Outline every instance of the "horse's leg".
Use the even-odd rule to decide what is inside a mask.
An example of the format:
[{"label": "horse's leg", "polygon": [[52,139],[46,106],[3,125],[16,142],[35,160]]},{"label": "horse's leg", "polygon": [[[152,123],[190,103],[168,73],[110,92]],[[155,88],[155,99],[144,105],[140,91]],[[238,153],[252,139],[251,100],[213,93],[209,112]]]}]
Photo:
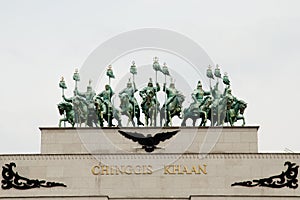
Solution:
[{"label": "horse's leg", "polygon": [[192,122],[192,126],[195,126],[196,122],[196,118],[192,118],[193,124]]},{"label": "horse's leg", "polygon": [[237,118],[236,116],[236,121],[239,120],[243,120],[242,126],[245,126],[245,120],[244,116],[238,116]]},{"label": "horse's leg", "polygon": [[186,122],[187,118],[184,116],[186,115],[184,115],[181,125],[182,126],[186,126]]},{"label": "horse's leg", "polygon": [[104,126],[104,117],[102,112],[100,112],[99,116],[98,116],[101,128],[102,127]]},{"label": "horse's leg", "polygon": [[128,117],[127,125],[125,126],[129,127],[129,124],[133,122],[131,121],[130,117]]},{"label": "horse's leg", "polygon": [[172,125],[172,119],[170,111],[169,114],[168,120],[170,124],[171,127]]},{"label": "horse's leg", "polygon": [[148,128],[148,119],[145,113],[145,123]]},{"label": "horse's leg", "polygon": [[136,126],[135,123],[133,115],[131,119],[131,121],[134,128]]},{"label": "horse's leg", "polygon": [[160,114],[160,127],[162,127],[162,123],[164,115],[164,114],[163,110]]},{"label": "horse's leg", "polygon": [[166,110],[165,117],[165,126],[168,127],[169,125],[169,112],[170,111]]},{"label": "horse's leg", "polygon": [[[150,126],[155,126],[156,124],[156,114],[157,114],[155,110],[151,113],[150,117],[151,115],[150,120]],[[154,123],[153,124],[153,122],[154,122]]]},{"label": "horse's leg", "polygon": [[200,126],[205,126],[207,121],[207,116],[205,112],[201,112],[200,116],[201,120]]},{"label": "horse's leg", "polygon": [[229,122],[230,126],[233,126],[234,124],[234,118],[229,115],[229,113],[225,113],[228,115],[226,115],[228,120],[227,121]]},{"label": "horse's leg", "polygon": [[204,112],[204,121],[203,126],[206,126],[207,120],[207,114],[208,113]]},{"label": "horse's leg", "polygon": [[135,127],[135,123],[134,119],[135,113],[132,111],[130,115],[131,119],[131,124],[132,122],[133,127]]},{"label": "horse's leg", "polygon": [[64,118],[63,121],[70,123],[72,126],[73,128],[75,124],[74,118],[70,118],[68,121],[68,118]]},{"label": "horse's leg", "polygon": [[168,114],[169,116],[168,117],[168,121],[171,127],[172,125],[172,114],[170,110]]},{"label": "horse's leg", "polygon": [[95,127],[98,127],[98,123],[97,118],[96,116],[93,116],[93,122],[91,123],[94,123]]},{"label": "horse's leg", "polygon": [[144,125],[140,120],[140,110],[139,109],[135,109],[137,110],[134,112],[136,112],[135,116],[137,120],[137,125],[140,126],[140,125],[144,126]]},{"label": "horse's leg", "polygon": [[63,118],[59,120],[59,127],[61,127],[61,122],[66,121],[64,119],[66,118]]}]

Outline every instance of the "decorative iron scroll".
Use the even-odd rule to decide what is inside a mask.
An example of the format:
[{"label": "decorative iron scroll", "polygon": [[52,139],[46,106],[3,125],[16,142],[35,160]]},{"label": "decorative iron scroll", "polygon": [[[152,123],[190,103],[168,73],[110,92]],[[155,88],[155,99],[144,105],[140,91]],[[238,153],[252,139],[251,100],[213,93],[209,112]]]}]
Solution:
[{"label": "decorative iron scroll", "polygon": [[51,187],[59,187],[57,186],[63,187],[67,187],[66,185],[62,183],[50,182],[44,180],[30,179],[20,176],[18,173],[13,171],[13,167],[16,167],[16,164],[12,162],[9,164],[5,164],[5,166],[2,166],[3,170],[2,169],[2,174],[3,180],[1,181],[2,183],[2,189],[9,189],[13,188],[21,190],[44,187],[48,188]]},{"label": "decorative iron scroll", "polygon": [[281,188],[286,187],[294,189],[298,188],[298,178],[297,180],[298,170],[299,166],[294,163],[288,161],[283,165],[288,167],[286,171],[284,173],[284,171],[279,175],[272,176],[268,178],[265,178],[256,180],[240,182],[236,182],[231,185],[232,186],[238,186],[253,187],[257,186],[264,187],[277,188]]}]

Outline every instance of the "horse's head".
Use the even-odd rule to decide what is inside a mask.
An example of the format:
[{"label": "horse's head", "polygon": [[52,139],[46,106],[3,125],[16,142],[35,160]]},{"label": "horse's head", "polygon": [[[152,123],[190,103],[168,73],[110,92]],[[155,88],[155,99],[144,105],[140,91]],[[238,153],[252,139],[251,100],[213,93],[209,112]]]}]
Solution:
[{"label": "horse's head", "polygon": [[64,109],[65,111],[64,106],[62,101],[61,104],[60,102],[57,106],[59,111],[60,116],[61,115],[65,114],[64,113]]},{"label": "horse's head", "polygon": [[185,96],[181,93],[179,92],[176,96],[179,104],[182,105],[182,104],[185,100]]},{"label": "horse's head", "polygon": [[94,103],[96,110],[98,110],[102,107],[100,106],[103,105],[103,101],[100,97],[96,97],[95,99],[94,97]]},{"label": "horse's head", "polygon": [[126,107],[130,104],[129,99],[129,95],[127,93],[123,93],[119,95],[121,103],[120,101],[120,107]]},{"label": "horse's head", "polygon": [[60,115],[62,115],[66,112],[65,111],[71,110],[72,109],[72,105],[69,103],[65,102],[61,102],[57,105],[58,107],[58,108]]},{"label": "horse's head", "polygon": [[154,92],[151,90],[150,90],[146,92],[146,99],[147,101],[151,101],[154,96]]},{"label": "horse's head", "polygon": [[211,96],[207,96],[205,100],[203,101],[205,101],[205,105],[208,106],[210,106],[213,102],[213,98]]},{"label": "horse's head", "polygon": [[74,106],[80,106],[81,102],[82,104],[82,100],[79,96],[75,96],[72,102]]},{"label": "horse's head", "polygon": [[240,114],[243,114],[245,110],[247,107],[247,103],[245,101],[241,100],[238,101],[239,105],[239,108]]},{"label": "horse's head", "polygon": [[123,94],[119,95],[121,101],[125,101],[129,100],[129,95],[126,93],[121,93]]}]

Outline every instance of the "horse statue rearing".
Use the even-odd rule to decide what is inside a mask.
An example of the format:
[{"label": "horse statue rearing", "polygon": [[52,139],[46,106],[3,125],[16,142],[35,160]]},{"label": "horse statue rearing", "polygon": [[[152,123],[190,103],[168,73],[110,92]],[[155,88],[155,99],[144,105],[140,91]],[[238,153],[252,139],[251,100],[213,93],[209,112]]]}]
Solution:
[{"label": "horse statue rearing", "polygon": [[59,122],[59,127],[61,127],[61,122],[69,122],[72,126],[73,128],[75,124],[75,112],[74,112],[72,104],[71,104],[67,102],[62,102],[57,105],[58,107],[58,108],[60,115],[65,115],[64,118],[60,119]]}]

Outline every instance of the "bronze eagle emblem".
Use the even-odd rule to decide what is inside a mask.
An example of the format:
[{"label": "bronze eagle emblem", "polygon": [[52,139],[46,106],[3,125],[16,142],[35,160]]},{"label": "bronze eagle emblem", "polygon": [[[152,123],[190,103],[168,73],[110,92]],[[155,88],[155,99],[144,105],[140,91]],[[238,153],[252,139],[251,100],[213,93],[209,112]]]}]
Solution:
[{"label": "bronze eagle emblem", "polygon": [[159,147],[156,146],[159,144],[159,143],[171,138],[173,136],[179,132],[181,130],[177,130],[168,132],[164,132],[158,133],[153,136],[150,134],[149,134],[146,136],[140,133],[134,132],[127,132],[119,130],[118,132],[125,137],[132,140],[132,141],[137,142],[141,145],[142,145],[142,149],[143,149],[147,152],[152,152]]}]

